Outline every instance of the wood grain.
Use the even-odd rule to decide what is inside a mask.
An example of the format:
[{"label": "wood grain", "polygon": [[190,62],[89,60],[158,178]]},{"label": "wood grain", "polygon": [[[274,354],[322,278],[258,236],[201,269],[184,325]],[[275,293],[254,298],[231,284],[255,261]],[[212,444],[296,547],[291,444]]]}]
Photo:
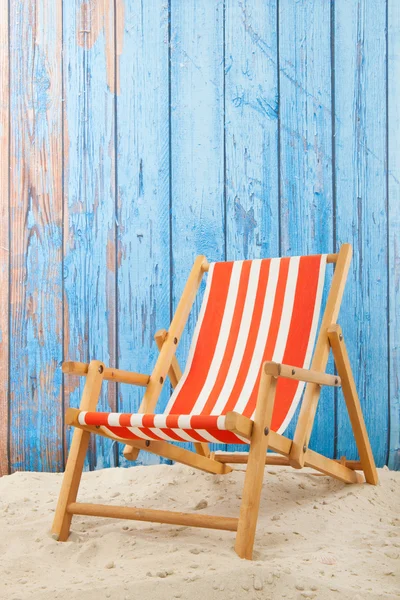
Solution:
[{"label": "wood grain", "polygon": [[[109,0],[12,0],[0,3],[0,475],[16,469],[61,470],[69,436],[62,438],[63,405],[78,406],[83,387],[78,378],[61,376],[61,360],[86,362],[95,357],[111,367],[149,373],[159,353],[152,338],[158,327],[167,328],[196,255],[204,254],[211,260],[336,251],[343,241],[354,245],[353,267],[340,316],[377,465],[400,469],[400,297],[400,177],[399,148],[400,14],[397,0],[347,0],[302,2],[243,0],[181,2]],[[343,399],[324,390],[310,447],[331,456],[357,457]],[[105,381],[100,409],[137,410],[144,390]],[[92,447],[85,468],[115,465],[122,457],[108,441],[99,439]],[[177,354],[183,367],[201,298],[200,294]],[[164,408],[169,392],[166,385],[158,409]]]},{"label": "wood grain", "polygon": [[227,260],[279,256],[278,151],[278,74],[276,1],[270,2],[227,0],[225,10],[225,122],[226,144],[226,192],[227,214],[226,242]]},{"label": "wood grain", "polygon": [[8,2],[2,2],[0,6],[0,476],[8,474],[9,470],[8,439],[9,432],[8,421],[8,391],[9,379],[8,375],[9,361],[9,69]]},{"label": "wood grain", "polygon": [[400,327],[400,155],[399,151],[400,127],[400,4],[394,0],[388,0],[388,112],[387,117],[388,139],[388,235],[388,268],[389,312],[388,316],[389,326],[389,396],[390,418],[388,464],[390,468],[400,470],[400,341],[399,337]]},{"label": "wood grain", "polygon": [[[121,61],[120,80],[120,94],[117,101],[118,135],[118,215],[118,365],[122,369],[151,373],[159,353],[153,337],[159,327],[169,328],[170,319],[170,263],[169,259],[170,237],[169,212],[169,151],[168,8],[163,0],[149,3],[129,2],[125,6]],[[143,394],[143,389],[121,385],[119,389],[118,406],[121,411],[134,412],[138,410]],[[162,412],[169,395],[169,386],[165,386],[157,410]],[[146,453],[140,453],[139,462],[159,462],[158,458]],[[121,464],[124,460],[122,444],[119,448]],[[117,13],[118,21],[123,18]]]},{"label": "wood grain", "polygon": [[[66,360],[88,362],[92,359],[102,360],[107,366],[116,366],[115,286],[116,282],[115,238],[116,234],[115,203],[114,84],[115,77],[114,64],[114,20],[113,3],[106,0],[93,0],[86,2],[64,2],[64,48],[65,140],[64,149],[65,175],[64,264],[64,326],[65,330],[64,355]],[[91,440],[87,466],[100,468],[115,465],[113,444],[107,440]],[[74,378],[65,378],[65,406],[79,406],[84,383]],[[115,383],[103,383],[99,410],[116,410]]]},{"label": "wood grain", "polygon": [[61,281],[62,229],[61,56],[61,2],[28,1],[23,3],[13,0],[10,4],[10,34],[12,41],[10,60],[11,145],[10,150],[10,218],[12,225],[10,233],[11,269],[10,362],[10,426],[11,430],[10,451],[11,470],[61,470],[63,465],[61,381],[60,363],[62,356]]},{"label": "wood grain", "polygon": [[[209,261],[224,259],[225,231],[224,192],[224,154],[223,83],[224,74],[223,59],[223,1],[212,2],[201,0],[196,2],[172,3],[171,10],[171,209],[172,310],[175,310],[196,255],[204,254]],[[184,366],[200,303],[198,297],[177,352],[179,363]]]},{"label": "wood grain", "polygon": [[[313,0],[306,3],[284,2],[279,3],[279,69],[280,117],[281,255],[298,255],[332,251],[333,231],[332,146],[331,52],[330,3]],[[325,387],[322,392],[314,426],[311,447],[320,452],[324,452],[331,456],[334,449],[334,391]],[[327,281],[322,307],[324,307],[332,269],[329,265],[327,269]],[[286,432],[289,437],[293,435],[296,415]],[[326,371],[333,372],[331,360]]]},{"label": "wood grain", "polygon": [[[351,3],[339,2],[334,4],[335,105],[336,209],[336,230],[337,244],[348,242],[353,243],[354,255],[343,302],[346,309],[339,319],[346,340],[357,389],[365,417],[367,430],[370,434],[375,459],[378,465],[384,465],[387,459],[388,423],[388,389],[387,284],[387,230],[385,165],[386,161],[386,77],[385,2],[373,3],[363,0]],[[344,454],[349,458],[357,458],[357,453],[345,404],[339,392],[338,397],[337,457]]]}]

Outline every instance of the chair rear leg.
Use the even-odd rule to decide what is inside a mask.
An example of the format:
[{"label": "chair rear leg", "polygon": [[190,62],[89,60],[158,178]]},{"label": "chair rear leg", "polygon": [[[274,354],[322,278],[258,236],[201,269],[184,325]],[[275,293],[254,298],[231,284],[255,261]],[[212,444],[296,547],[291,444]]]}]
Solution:
[{"label": "chair rear leg", "polygon": [[265,458],[268,447],[269,430],[271,424],[277,381],[275,377],[265,373],[263,366],[258,395],[257,403],[248,459],[238,526],[235,545],[235,550],[239,557],[251,560],[252,556],[261,495],[265,464]]},{"label": "chair rear leg", "polygon": [[[88,449],[90,433],[79,429],[75,429],[72,440],[65,471],[52,527],[52,537],[58,541],[66,541],[69,535],[72,516],[67,510],[68,505],[76,500],[84,464],[85,457]],[[95,411],[97,406],[98,399],[100,395],[103,376],[104,364],[99,361],[91,361],[89,367],[87,377],[80,405],[80,409],[87,411]]]}]

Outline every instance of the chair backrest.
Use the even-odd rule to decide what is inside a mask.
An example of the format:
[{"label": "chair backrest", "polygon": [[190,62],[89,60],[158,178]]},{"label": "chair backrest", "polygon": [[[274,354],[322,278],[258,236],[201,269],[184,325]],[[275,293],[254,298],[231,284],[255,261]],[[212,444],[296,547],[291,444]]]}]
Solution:
[{"label": "chair backrest", "polygon": [[[173,414],[223,414],[232,410],[253,418],[255,409],[261,366],[264,361],[271,360],[303,368],[309,368],[319,319],[325,277],[326,255],[210,263],[206,287],[185,370],[169,401],[165,412]],[[300,400],[304,384],[295,380],[282,379],[278,382],[272,425],[274,431],[283,432],[289,423]]]}]

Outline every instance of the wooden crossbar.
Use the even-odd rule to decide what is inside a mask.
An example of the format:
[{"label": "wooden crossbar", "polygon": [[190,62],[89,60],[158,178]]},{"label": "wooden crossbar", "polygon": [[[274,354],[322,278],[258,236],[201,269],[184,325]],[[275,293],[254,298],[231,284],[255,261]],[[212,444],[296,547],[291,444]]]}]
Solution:
[{"label": "wooden crossbar", "polygon": [[292,366],[271,361],[266,361],[264,365],[265,372],[276,377],[281,377],[305,382],[314,383],[320,385],[324,385],[337,387],[341,387],[341,380],[339,376],[332,375],[322,372],[310,369],[305,369]]},{"label": "wooden crossbar", "polygon": [[[112,368],[103,366],[103,379],[107,380],[136,385],[144,387],[148,385],[150,379],[149,375]],[[89,368],[89,364],[75,361],[70,361],[62,363],[62,373],[80,376],[87,376]]]},{"label": "wooden crossbar", "polygon": [[189,513],[150,509],[86,503],[82,503],[72,502],[67,507],[67,512],[71,515],[93,516],[110,518],[123,519],[170,524],[232,531],[237,531],[239,518],[208,515],[197,513]]},{"label": "wooden crossbar", "polygon": [[[220,453],[216,452],[211,456],[219,462],[226,464],[247,464],[248,460],[248,453]],[[266,455],[265,460],[265,465],[276,466],[290,466],[289,459],[284,456],[274,455]],[[361,462],[356,460],[334,459],[337,463],[342,464],[348,468],[355,470],[361,470],[362,468]]]}]

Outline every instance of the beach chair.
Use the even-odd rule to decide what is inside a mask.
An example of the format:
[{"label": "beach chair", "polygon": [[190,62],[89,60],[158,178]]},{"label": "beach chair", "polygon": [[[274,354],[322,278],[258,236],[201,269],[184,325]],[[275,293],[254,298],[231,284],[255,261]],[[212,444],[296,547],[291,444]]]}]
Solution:
[{"label": "beach chair", "polygon": [[[68,408],[65,422],[75,428],[52,530],[54,538],[62,542],[68,538],[72,515],[88,515],[156,522],[236,531],[235,550],[240,557],[251,560],[252,556],[265,464],[285,464],[298,469],[306,466],[347,483],[363,483],[364,477],[356,470],[362,470],[368,483],[377,484],[377,474],[341,328],[336,324],[352,254],[351,246],[345,243],[337,254],[213,263],[209,264],[204,256],[197,256],[168,332],[161,330],[155,336],[160,352],[151,376],[106,367],[102,362],[93,360],[89,364],[69,362],[63,364],[63,372],[87,377],[79,409]],[[247,463],[239,518],[129,507],[82,503],[75,501],[91,432],[125,443],[124,456],[134,461],[141,449],[210,473],[228,474],[234,462]],[[360,461],[332,460],[310,449],[309,442],[322,385],[342,388],[359,454]],[[143,386],[145,390],[138,414],[107,413],[95,412],[103,379]],[[207,283],[185,370],[181,373],[175,353],[203,276],[207,272]],[[250,445],[248,454],[209,453],[209,443]],[[159,396],[168,375],[174,390],[163,414],[154,414]],[[322,319],[320,313],[326,270],[331,262],[335,267]],[[283,435],[303,395],[293,441]],[[333,354],[338,375],[325,374],[330,349]],[[195,451],[176,446],[172,442],[193,442]],[[269,448],[275,455],[267,454]]]}]

